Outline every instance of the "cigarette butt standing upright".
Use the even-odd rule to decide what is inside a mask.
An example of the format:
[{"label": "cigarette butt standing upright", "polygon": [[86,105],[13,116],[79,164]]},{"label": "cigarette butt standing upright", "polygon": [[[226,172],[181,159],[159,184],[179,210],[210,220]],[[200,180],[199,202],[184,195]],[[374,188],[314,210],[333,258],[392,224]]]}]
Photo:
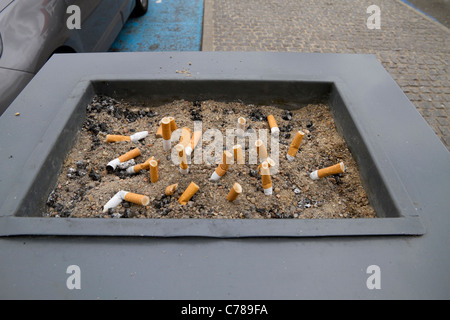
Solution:
[{"label": "cigarette butt standing upright", "polygon": [[139,148],[136,148],[132,150],[109,162],[107,165],[107,170],[110,171],[114,171],[120,163],[123,163],[130,160],[135,158],[141,154]]},{"label": "cigarette butt standing upright", "polygon": [[184,205],[188,204],[187,203],[192,197],[199,189],[199,186],[197,185],[193,182],[191,182],[187,189],[184,192],[180,197],[178,201],[179,201],[180,204]]},{"label": "cigarette butt standing upright", "polygon": [[239,183],[235,183],[231,189],[228,195],[227,194],[227,199],[229,202],[233,202],[242,192],[242,188],[240,184]]},{"label": "cigarette butt standing upright", "polygon": [[257,153],[259,157],[261,162],[264,162],[267,158],[268,157],[267,150],[262,140],[257,139],[259,140],[256,140],[255,145],[257,149]]},{"label": "cigarette butt standing upright", "polygon": [[156,183],[159,179],[158,166],[158,162],[155,160],[151,160],[149,164],[150,164],[150,178],[152,183]]},{"label": "cigarette butt standing upright", "polygon": [[[172,116],[166,118],[170,119],[169,120],[170,124],[171,132],[175,131],[177,128],[177,126],[174,117],[170,117]],[[161,138],[163,137],[162,132],[162,119],[156,133],[156,138]]]},{"label": "cigarette butt standing upright", "polygon": [[270,165],[266,162],[268,161],[264,161],[261,166],[261,170],[262,184],[264,191],[265,195],[271,195],[272,193],[272,184],[269,166]]},{"label": "cigarette butt standing upright", "polygon": [[242,164],[246,163],[244,161],[243,155],[242,146],[238,144],[238,145],[233,146],[234,155],[234,159],[237,164]]},{"label": "cigarette butt standing upright", "polygon": [[275,119],[273,115],[269,115],[267,118],[271,132],[272,135],[277,136],[279,135],[279,128]]},{"label": "cigarette butt standing upright", "polygon": [[337,164],[329,167],[314,171],[310,174],[310,178],[314,180],[318,180],[318,179],[331,175],[342,173],[344,173],[346,169],[344,164],[345,163],[341,162]]},{"label": "cigarette butt standing upright", "polygon": [[245,127],[246,123],[246,119],[242,117],[240,117],[239,119],[238,117],[237,124],[236,135],[239,137],[243,137],[244,135]]},{"label": "cigarette butt standing upright", "polygon": [[297,153],[304,136],[306,134],[301,131],[298,131],[295,136],[291,143],[290,147],[286,156],[287,160],[291,162],[294,160],[295,156]]},{"label": "cigarette butt standing upright", "polygon": [[179,143],[180,144],[185,148],[188,146],[189,146],[191,138],[191,131],[189,128],[183,127]]},{"label": "cigarette butt standing upright", "polygon": [[167,117],[166,117],[162,119],[161,124],[162,128],[163,146],[163,150],[166,151],[170,151],[171,147],[171,136],[172,132],[171,130],[170,119]]},{"label": "cigarette butt standing upright", "polygon": [[202,132],[200,131],[194,131],[190,141],[190,145],[188,145],[185,149],[186,155],[189,156],[191,155],[193,151],[196,147],[202,136]]},{"label": "cigarette butt standing upright", "polygon": [[186,174],[190,171],[189,170],[187,162],[187,158],[184,146],[181,144],[179,144],[175,147],[179,157],[180,161],[180,171],[182,174]]},{"label": "cigarette butt standing upright", "polygon": [[213,173],[210,179],[211,180],[216,181],[220,179],[227,171],[229,167],[232,162],[233,156],[230,152],[226,151],[224,151],[223,154],[222,162],[221,162]]}]

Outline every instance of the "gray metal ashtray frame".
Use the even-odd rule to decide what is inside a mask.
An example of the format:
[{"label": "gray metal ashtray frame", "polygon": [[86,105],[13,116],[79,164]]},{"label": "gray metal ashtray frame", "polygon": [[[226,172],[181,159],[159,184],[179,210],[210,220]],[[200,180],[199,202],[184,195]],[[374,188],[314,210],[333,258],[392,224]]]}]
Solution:
[{"label": "gray metal ashtray frame", "polygon": [[[374,239],[377,253],[405,244],[393,244],[399,236],[423,249],[448,243],[448,237],[441,229],[449,226],[448,191],[450,187],[450,158],[449,153],[401,90],[373,55],[277,53],[184,52],[180,53],[133,53],[56,55],[48,62],[0,119],[0,158],[0,245],[4,245],[2,239],[35,236],[62,236],[73,240],[78,236],[113,237],[161,238],[183,239],[214,238],[252,238],[263,245],[271,238],[288,238],[287,248],[304,238],[323,237],[322,245],[331,241],[335,245],[347,243],[341,250],[354,250],[347,242],[348,236],[359,236],[361,243],[354,244],[355,248],[363,244],[370,250],[367,239]],[[375,219],[346,219],[320,220],[288,219],[284,220],[164,219],[103,219],[41,218],[41,211],[46,198],[53,187],[62,163],[84,119],[86,105],[95,94],[105,94],[120,98],[145,99],[239,99],[250,103],[269,102],[285,103],[285,107],[327,99],[339,130],[344,136],[357,162],[370,201],[379,216]],[[234,247],[240,244],[224,243],[225,247]],[[189,69],[190,74],[175,72],[184,69]],[[445,266],[448,261],[446,256],[443,260]]]}]

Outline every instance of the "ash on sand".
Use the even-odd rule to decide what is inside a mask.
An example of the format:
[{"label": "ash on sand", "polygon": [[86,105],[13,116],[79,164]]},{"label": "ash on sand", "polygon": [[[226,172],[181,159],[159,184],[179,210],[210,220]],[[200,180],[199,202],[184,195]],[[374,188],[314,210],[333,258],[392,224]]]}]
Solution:
[{"label": "ash on sand", "polygon": [[[188,101],[180,100],[162,105],[152,105],[151,101],[139,105],[98,96],[87,107],[87,116],[74,147],[66,158],[54,189],[48,197],[46,217],[97,218],[313,218],[375,218],[375,213],[369,203],[361,182],[357,166],[351,155],[343,138],[337,133],[331,113],[326,105],[311,104],[294,111],[288,111],[272,106],[247,105],[239,102],[228,103],[215,101]],[[270,132],[266,116],[270,114],[274,115],[280,129],[278,173],[272,176],[273,196],[265,196],[256,164],[233,164],[219,182],[208,181],[217,164],[191,164],[189,174],[184,175],[179,172],[179,166],[173,163],[169,155],[162,152],[162,140],[155,137],[159,122],[165,116],[174,116],[178,128],[187,127],[193,130],[195,121],[202,121],[203,132],[211,128],[219,129],[225,138],[226,129],[235,129],[237,118],[242,117],[247,118],[247,126],[255,130],[268,129],[268,152],[270,157]],[[120,170],[108,174],[105,166],[108,162],[136,147],[141,150],[141,156],[135,159],[136,163],[141,163],[153,156],[159,160],[159,181],[151,184],[148,170],[131,176]],[[120,190],[143,194],[150,197],[150,205],[145,207],[125,202],[116,207],[103,214],[103,205]],[[314,181],[309,176],[309,172],[332,165],[342,161],[346,164],[346,172]],[[140,131],[149,131],[149,136],[136,143],[126,141],[111,143],[105,143],[106,134],[130,135]],[[292,140],[298,130],[307,133],[293,162],[288,162],[285,156]],[[180,205],[177,200],[192,180],[201,188],[186,205]],[[236,181],[243,187],[243,193],[232,203],[227,201],[226,196]],[[164,196],[165,187],[175,183],[180,185],[173,196]],[[208,141],[203,141],[204,149]],[[244,154],[248,161],[248,152]],[[244,149],[248,149],[247,141]]]}]

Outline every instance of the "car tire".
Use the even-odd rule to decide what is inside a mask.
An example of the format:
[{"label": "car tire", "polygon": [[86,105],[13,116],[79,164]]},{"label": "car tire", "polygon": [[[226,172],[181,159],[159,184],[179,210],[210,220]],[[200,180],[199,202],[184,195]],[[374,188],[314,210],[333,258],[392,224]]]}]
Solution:
[{"label": "car tire", "polygon": [[148,10],[149,3],[148,0],[136,0],[136,5],[133,11],[133,16],[137,16],[136,17],[140,16],[145,15]]}]

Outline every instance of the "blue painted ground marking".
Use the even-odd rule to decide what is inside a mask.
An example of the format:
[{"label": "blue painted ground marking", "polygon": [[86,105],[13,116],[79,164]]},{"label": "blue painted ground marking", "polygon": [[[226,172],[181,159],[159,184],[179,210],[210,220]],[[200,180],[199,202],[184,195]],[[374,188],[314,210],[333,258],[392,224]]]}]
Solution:
[{"label": "blue painted ground marking", "polygon": [[201,48],[202,30],[203,14],[203,0],[149,0],[149,8],[147,14],[141,17],[129,19],[111,47],[109,51],[131,52],[154,51],[199,51]]}]

